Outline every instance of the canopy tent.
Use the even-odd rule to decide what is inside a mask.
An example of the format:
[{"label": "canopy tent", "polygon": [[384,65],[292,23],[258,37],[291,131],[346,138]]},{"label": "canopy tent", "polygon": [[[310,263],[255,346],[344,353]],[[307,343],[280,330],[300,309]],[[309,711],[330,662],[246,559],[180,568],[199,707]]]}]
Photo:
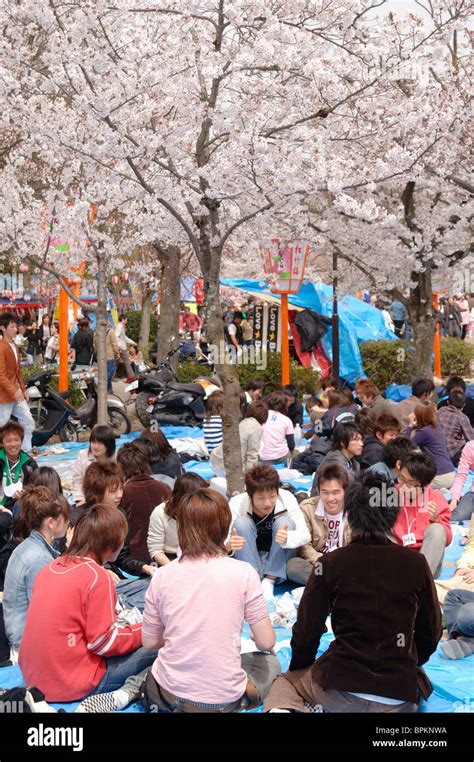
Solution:
[{"label": "canopy tent", "polygon": [[[387,328],[381,311],[367,303],[347,294],[338,301],[340,344],[340,377],[350,383],[364,376],[359,344],[368,340],[396,340],[396,336]],[[332,287],[321,283],[302,283],[298,294],[290,294],[288,298],[289,304],[297,308],[309,309],[331,318],[333,293]],[[220,281],[222,285],[233,287],[258,296],[262,299],[280,303],[279,295],[272,294],[270,289],[259,281],[253,280],[225,278]],[[321,341],[323,352],[332,363],[332,327],[330,326]]]}]

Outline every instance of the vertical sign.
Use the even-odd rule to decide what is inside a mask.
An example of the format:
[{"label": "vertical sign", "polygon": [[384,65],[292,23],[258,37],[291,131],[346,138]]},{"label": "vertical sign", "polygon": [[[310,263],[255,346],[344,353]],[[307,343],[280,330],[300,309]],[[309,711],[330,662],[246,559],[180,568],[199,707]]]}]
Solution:
[{"label": "vertical sign", "polygon": [[257,352],[262,352],[263,334],[263,329],[264,311],[263,304],[259,305],[255,305],[254,309],[253,332],[253,341],[255,348]]},{"label": "vertical sign", "polygon": [[278,347],[278,338],[279,316],[279,307],[275,304],[270,304],[268,312],[268,328],[267,343],[268,351],[272,352],[276,352]]}]

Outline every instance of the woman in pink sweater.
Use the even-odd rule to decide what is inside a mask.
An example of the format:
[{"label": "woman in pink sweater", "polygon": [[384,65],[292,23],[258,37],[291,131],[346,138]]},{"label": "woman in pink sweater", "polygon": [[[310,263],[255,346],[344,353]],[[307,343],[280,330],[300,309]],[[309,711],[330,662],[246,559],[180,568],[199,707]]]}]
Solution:
[{"label": "woman in pink sweater", "polygon": [[465,521],[471,518],[474,508],[474,479],[471,485],[471,491],[466,494],[461,498],[461,493],[469,473],[469,470],[474,471],[474,439],[465,445],[462,451],[459,463],[458,470],[451,492],[450,508],[452,512],[451,517],[451,521]]},{"label": "woman in pink sweater", "polygon": [[[205,488],[183,498],[178,506],[177,527],[181,557],[158,569],[151,582],[147,593],[142,632],[143,646],[160,650],[141,692],[144,705],[156,712],[202,712],[225,713],[261,704],[274,679],[281,670],[277,657],[272,652],[275,636],[269,617],[259,577],[251,565],[229,557],[224,546],[231,523],[231,512],[226,499],[214,490]],[[241,656],[241,631],[244,620],[249,623],[256,650]],[[237,544],[243,538],[234,537]]]}]

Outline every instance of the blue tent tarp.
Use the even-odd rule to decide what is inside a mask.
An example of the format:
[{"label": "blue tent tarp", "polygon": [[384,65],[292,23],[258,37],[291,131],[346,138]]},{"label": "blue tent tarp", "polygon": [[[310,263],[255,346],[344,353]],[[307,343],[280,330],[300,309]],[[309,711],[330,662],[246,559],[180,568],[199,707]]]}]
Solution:
[{"label": "blue tent tarp", "polygon": [[[396,336],[387,328],[381,311],[374,307],[352,296],[348,295],[339,300],[340,362],[340,377],[353,384],[357,379],[365,376],[362,366],[359,344],[364,341],[385,339],[390,340],[396,340]],[[298,294],[289,295],[289,303],[294,306],[311,309],[328,317],[332,317],[332,287],[321,283],[302,284]],[[240,279],[222,279],[221,284],[239,289],[259,295],[272,295],[268,287],[260,285],[259,281]],[[322,347],[327,357],[332,361],[332,329],[330,326],[322,341]],[[274,297],[279,299],[278,294]]]}]

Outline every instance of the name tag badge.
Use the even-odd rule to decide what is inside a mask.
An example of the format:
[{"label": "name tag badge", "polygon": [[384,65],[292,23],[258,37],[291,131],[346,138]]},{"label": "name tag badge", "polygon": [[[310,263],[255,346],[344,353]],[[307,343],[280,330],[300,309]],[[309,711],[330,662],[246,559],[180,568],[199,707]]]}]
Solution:
[{"label": "name tag badge", "polygon": [[402,536],[403,545],[406,546],[412,545],[416,544],[416,537],[414,533],[409,533],[407,534]]}]

